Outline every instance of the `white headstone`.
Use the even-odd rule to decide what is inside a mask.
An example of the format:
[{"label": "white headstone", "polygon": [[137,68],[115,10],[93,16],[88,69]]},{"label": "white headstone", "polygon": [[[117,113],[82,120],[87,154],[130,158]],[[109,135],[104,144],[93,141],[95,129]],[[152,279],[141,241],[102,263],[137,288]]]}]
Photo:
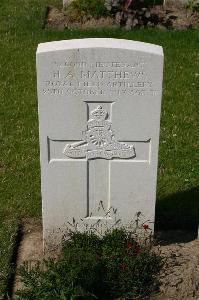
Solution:
[{"label": "white headstone", "polygon": [[45,43],[38,46],[37,55],[38,94],[39,104],[40,149],[41,169],[41,181],[43,212],[43,222],[44,238],[47,243],[58,242],[61,235],[56,232],[64,231],[64,226],[74,218],[78,223],[82,218],[85,224],[95,222],[99,219],[105,223],[112,224],[114,218],[109,211],[110,207],[117,209],[117,216],[125,224],[132,220],[137,212],[141,212],[146,220],[154,221],[156,190],[156,180],[158,156],[159,132],[162,90],[163,64],[163,54],[162,47],[141,42],[118,39],[79,39]]},{"label": "white headstone", "polygon": [[63,0],[63,6],[66,6],[70,4],[73,0]]}]

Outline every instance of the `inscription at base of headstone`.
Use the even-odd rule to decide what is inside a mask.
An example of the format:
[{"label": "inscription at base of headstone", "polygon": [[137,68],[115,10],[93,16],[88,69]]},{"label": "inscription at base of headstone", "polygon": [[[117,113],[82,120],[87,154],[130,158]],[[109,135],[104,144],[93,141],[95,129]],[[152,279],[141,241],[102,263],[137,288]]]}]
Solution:
[{"label": "inscription at base of headstone", "polygon": [[160,119],[163,67],[163,54],[162,47],[134,41],[111,39],[80,39],[39,44],[37,52],[37,69],[39,112],[41,176],[44,239],[46,245],[54,245],[59,244],[67,224],[73,219],[80,223],[91,224],[99,220],[102,227],[111,225],[116,221],[111,212],[111,208],[117,209],[117,218],[122,220],[123,225],[128,224],[135,216],[137,212],[141,212],[145,219],[150,221],[152,231],[154,220]]}]

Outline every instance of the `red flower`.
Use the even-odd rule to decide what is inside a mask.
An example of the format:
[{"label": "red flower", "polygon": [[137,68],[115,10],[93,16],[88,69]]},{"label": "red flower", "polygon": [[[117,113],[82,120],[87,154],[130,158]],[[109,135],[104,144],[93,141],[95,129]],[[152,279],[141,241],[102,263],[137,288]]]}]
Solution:
[{"label": "red flower", "polygon": [[124,271],[127,269],[128,269],[128,268],[127,264],[123,262],[120,266],[120,269]]},{"label": "red flower", "polygon": [[128,242],[127,245],[127,249],[132,249],[133,247],[132,243]]},{"label": "red flower", "polygon": [[150,229],[148,224],[143,224],[143,227],[145,231]]},{"label": "red flower", "polygon": [[141,251],[141,249],[138,245],[135,250],[136,254],[139,254]]}]

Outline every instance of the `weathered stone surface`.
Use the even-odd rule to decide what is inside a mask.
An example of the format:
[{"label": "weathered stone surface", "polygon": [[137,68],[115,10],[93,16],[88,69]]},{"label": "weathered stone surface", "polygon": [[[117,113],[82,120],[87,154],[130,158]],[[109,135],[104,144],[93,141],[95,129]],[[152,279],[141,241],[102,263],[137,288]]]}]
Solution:
[{"label": "weathered stone surface", "polygon": [[[45,243],[58,243],[64,230],[64,226],[74,218],[77,223],[92,224],[99,220],[102,227],[114,224],[115,218],[112,207],[117,208],[117,218],[122,220],[123,225],[129,223],[138,211],[142,212],[144,220],[154,221],[159,133],[162,88],[163,58],[162,48],[155,45],[126,40],[104,39],[83,39],[45,43],[38,46],[37,57],[40,139],[42,199],[43,203],[43,223]],[[153,231],[153,222],[149,225]]]}]

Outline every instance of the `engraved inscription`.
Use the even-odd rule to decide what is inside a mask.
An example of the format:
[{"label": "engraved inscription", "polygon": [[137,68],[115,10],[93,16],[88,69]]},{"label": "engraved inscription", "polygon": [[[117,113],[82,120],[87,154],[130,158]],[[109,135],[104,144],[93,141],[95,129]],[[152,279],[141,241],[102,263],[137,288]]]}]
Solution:
[{"label": "engraved inscription", "polygon": [[109,160],[113,158],[120,158],[124,159],[131,158],[135,158],[136,156],[134,145],[130,145],[117,141],[114,134],[112,130],[112,123],[107,119],[108,115],[107,111],[101,106],[99,106],[91,112],[90,117],[87,123],[87,130],[83,134],[83,141],[71,144],[67,144],[64,149],[63,153],[68,157],[73,158],[85,158],[89,159],[102,158]]},{"label": "engraved inscription", "polygon": [[128,96],[137,97],[152,96],[156,96],[158,92],[151,78],[151,74],[147,70],[147,63],[138,57],[132,63],[113,61],[93,61],[89,62],[83,61],[75,61],[70,57],[65,60],[54,61],[52,64],[52,72],[46,76],[50,77],[43,81],[42,92],[44,96],[53,95],[62,97],[67,96],[86,96],[90,97],[95,96]]}]

